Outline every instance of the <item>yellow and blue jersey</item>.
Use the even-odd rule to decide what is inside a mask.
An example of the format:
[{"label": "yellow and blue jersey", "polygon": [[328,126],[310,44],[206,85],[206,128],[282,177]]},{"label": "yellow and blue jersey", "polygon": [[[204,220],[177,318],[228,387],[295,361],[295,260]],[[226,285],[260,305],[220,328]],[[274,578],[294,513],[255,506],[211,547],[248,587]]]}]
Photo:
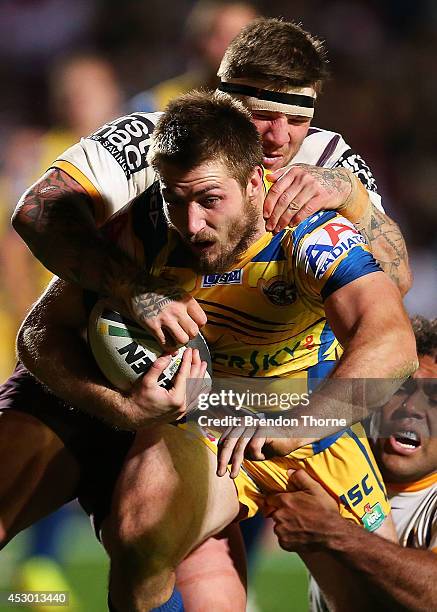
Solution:
[{"label": "yellow and blue jersey", "polygon": [[[341,353],[341,348],[326,319],[323,303],[333,292],[362,276],[380,270],[363,237],[350,222],[333,211],[320,212],[293,228],[287,228],[276,235],[267,232],[243,254],[231,270],[223,274],[198,274],[184,263],[185,252],[175,232],[168,229],[164,219],[158,219],[159,211],[150,206],[150,198],[140,198],[129,211],[113,219],[118,239],[136,260],[145,264],[153,275],[174,280],[197,300],[207,315],[208,322],[202,331],[210,347],[215,376],[324,378]],[[156,212],[155,225],[150,222],[150,212]],[[134,239],[123,240],[126,231]]]},{"label": "yellow and blue jersey", "polygon": [[[275,236],[267,232],[242,255],[231,270],[223,274],[198,274],[190,268],[177,234],[168,228],[162,212],[159,188],[154,186],[131,205],[117,214],[106,228],[107,235],[153,275],[175,281],[196,299],[207,314],[208,321],[202,331],[211,350],[214,376],[260,378],[274,382],[279,379],[302,379],[301,392],[327,376],[341,354],[342,348],[331,330],[324,311],[324,301],[337,290],[360,277],[380,270],[363,237],[351,223],[333,211],[320,212],[293,228],[287,228]],[[246,508],[245,515],[251,516],[264,507],[264,494],[286,490],[288,478],[286,470],[303,468],[315,478],[338,500],[339,510],[345,517],[365,525],[368,515],[373,517],[372,529],[378,527],[389,511],[384,485],[361,426],[357,424],[343,432],[301,448],[287,456],[260,462],[246,460],[235,482],[241,504]],[[201,438],[212,450],[216,450],[216,440],[211,435]]]}]

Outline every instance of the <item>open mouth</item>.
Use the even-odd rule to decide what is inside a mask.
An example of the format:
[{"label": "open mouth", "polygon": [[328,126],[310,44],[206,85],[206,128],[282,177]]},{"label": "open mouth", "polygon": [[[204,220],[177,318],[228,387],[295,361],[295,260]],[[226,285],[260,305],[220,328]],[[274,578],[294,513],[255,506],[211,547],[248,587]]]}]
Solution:
[{"label": "open mouth", "polygon": [[393,433],[390,437],[389,442],[393,450],[397,453],[407,455],[416,452],[421,446],[421,440],[420,436],[417,432],[410,430],[400,430]]},{"label": "open mouth", "polygon": [[263,159],[263,164],[265,167],[269,167],[276,164],[280,160],[284,157],[280,154],[275,154],[271,153],[273,154],[264,154]]}]

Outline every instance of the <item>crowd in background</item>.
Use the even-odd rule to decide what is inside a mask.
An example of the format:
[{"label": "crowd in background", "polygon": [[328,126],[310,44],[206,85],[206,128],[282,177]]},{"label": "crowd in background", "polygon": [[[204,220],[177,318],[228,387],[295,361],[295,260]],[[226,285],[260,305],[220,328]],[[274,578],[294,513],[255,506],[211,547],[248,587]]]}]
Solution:
[{"label": "crowd in background", "polygon": [[372,168],[388,214],[399,223],[406,238],[415,277],[413,288],[406,300],[408,310],[432,317],[437,316],[437,171],[437,148],[434,143],[437,84],[434,74],[437,51],[437,6],[434,1],[378,0],[261,0],[255,3],[179,0],[74,0],[3,0],[0,4],[0,77],[3,89],[0,116],[0,332],[3,340],[0,355],[0,380],[6,378],[12,368],[14,335],[24,314],[49,277],[9,227],[9,217],[20,195],[50,164],[60,152],[106,121],[133,110],[159,110],[171,95],[201,84],[214,87],[216,67],[227,44],[243,25],[258,14],[293,19],[326,41],[332,76],[318,102],[313,124],[342,133],[353,149],[360,153]]}]

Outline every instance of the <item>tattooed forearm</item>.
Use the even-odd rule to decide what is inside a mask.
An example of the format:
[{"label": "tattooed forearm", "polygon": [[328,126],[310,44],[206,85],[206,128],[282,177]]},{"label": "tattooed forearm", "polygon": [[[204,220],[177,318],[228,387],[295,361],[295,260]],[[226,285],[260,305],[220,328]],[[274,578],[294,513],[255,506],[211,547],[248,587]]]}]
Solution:
[{"label": "tattooed forearm", "polygon": [[348,171],[343,168],[327,168],[302,164],[296,164],[296,166],[301,166],[312,176],[316,179],[320,186],[330,194],[341,195],[344,199],[345,202],[350,195],[352,188],[352,182]]},{"label": "tattooed forearm", "polygon": [[408,262],[408,255],[404,239],[398,225],[386,215],[372,205],[370,212],[367,216],[356,223],[358,229],[363,233],[372,249],[374,255],[381,267],[390,277],[396,284],[403,295],[408,291],[411,286],[412,277]]},{"label": "tattooed forearm", "polygon": [[187,295],[182,289],[161,279],[153,278],[141,271],[133,280],[128,289],[128,293],[133,296],[132,301],[132,309],[136,317],[139,321],[149,319],[156,316],[171,302],[183,300]]}]

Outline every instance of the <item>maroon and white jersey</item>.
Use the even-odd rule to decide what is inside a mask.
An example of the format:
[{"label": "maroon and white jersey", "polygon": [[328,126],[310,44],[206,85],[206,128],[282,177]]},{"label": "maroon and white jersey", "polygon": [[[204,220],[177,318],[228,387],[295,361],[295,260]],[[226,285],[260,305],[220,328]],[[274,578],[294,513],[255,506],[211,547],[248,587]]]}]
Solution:
[{"label": "maroon and white jersey", "polygon": [[[95,132],[68,149],[53,163],[53,167],[61,168],[81,184],[97,203],[98,221],[102,222],[152,185],[156,180],[156,175],[147,162],[147,155],[150,144],[150,137],[161,113],[144,113],[138,112],[117,119],[103,126]],[[311,127],[298,153],[291,163],[302,163],[330,168],[344,167],[356,174],[367,189],[374,205],[383,210],[373,175],[364,160],[351,149],[340,134],[317,128]]]}]

